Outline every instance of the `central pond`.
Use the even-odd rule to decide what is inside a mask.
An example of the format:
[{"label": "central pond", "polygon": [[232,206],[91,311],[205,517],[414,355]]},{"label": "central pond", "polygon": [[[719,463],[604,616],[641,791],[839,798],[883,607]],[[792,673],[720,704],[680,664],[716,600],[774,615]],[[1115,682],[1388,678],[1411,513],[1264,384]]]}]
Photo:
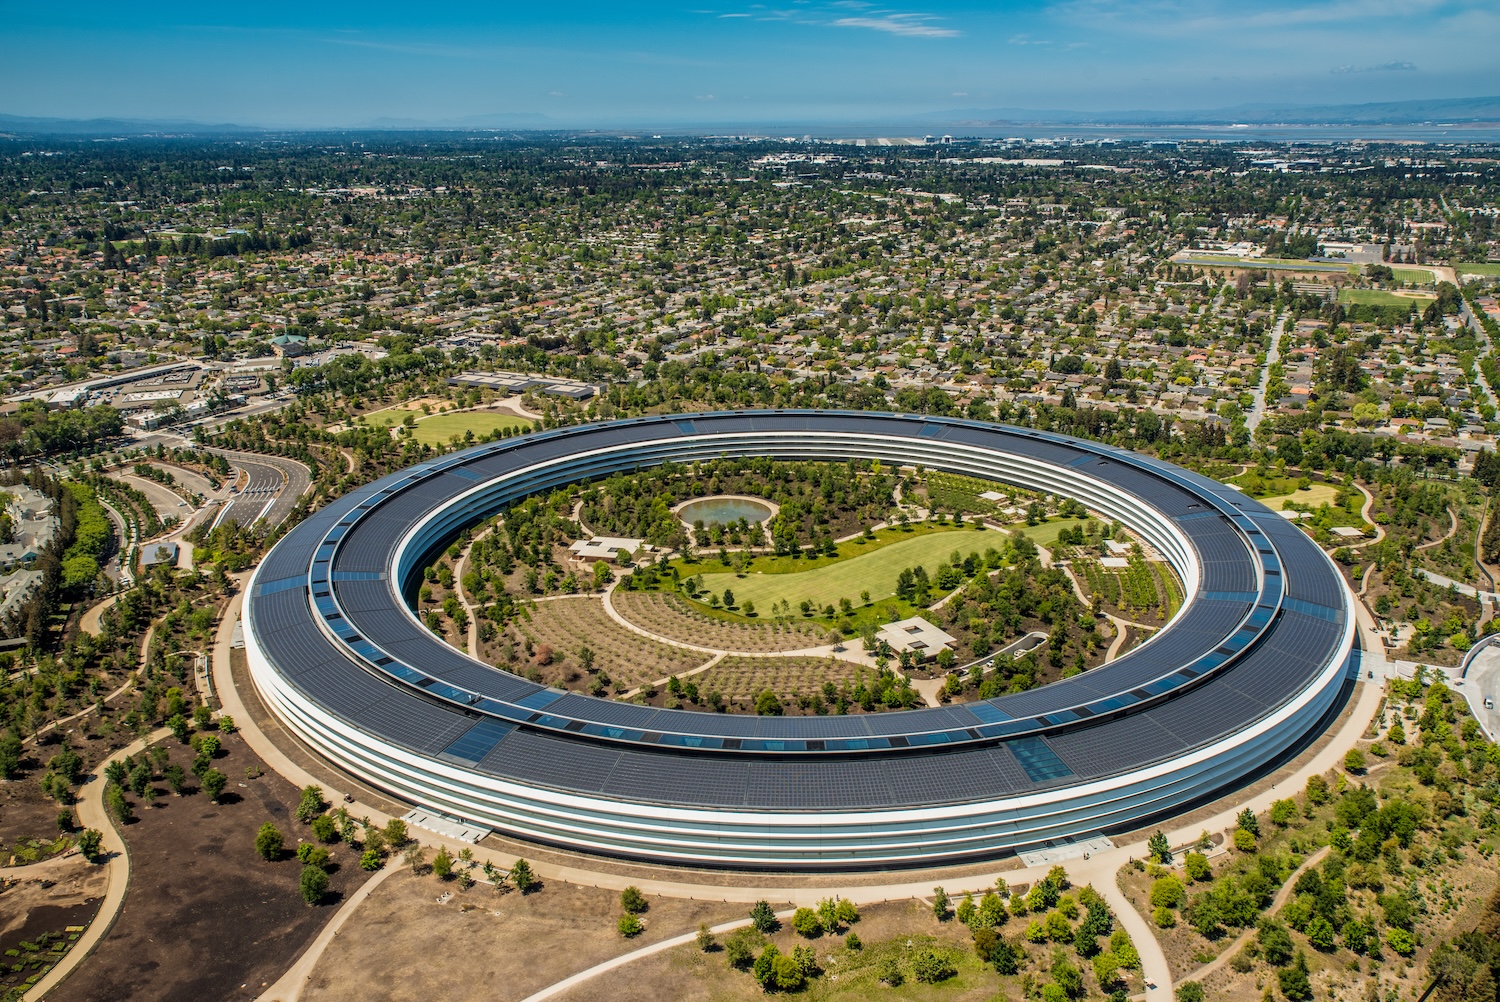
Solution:
[{"label": "central pond", "polygon": [[732,497],[711,497],[690,502],[677,511],[678,517],[689,525],[695,525],[701,520],[705,526],[726,525],[737,522],[742,518],[752,524],[765,522],[773,512],[769,504],[748,498]]}]

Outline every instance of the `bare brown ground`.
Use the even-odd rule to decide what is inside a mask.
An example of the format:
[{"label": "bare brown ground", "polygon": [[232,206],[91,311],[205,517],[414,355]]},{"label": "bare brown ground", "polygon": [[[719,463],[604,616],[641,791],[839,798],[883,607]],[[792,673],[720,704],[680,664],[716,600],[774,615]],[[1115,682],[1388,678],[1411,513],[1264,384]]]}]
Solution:
[{"label": "bare brown ground", "polygon": [[[300,792],[264,766],[238,735],[223,735],[223,755],[215,764],[231,778],[228,790],[216,805],[196,789],[178,798],[161,782],[153,804],[134,797],[136,820],[121,827],[131,855],[130,885],[123,907],[106,936],[86,962],[47,995],[52,1002],[115,1002],[124,998],[184,1002],[254,998],[286,969],[336,910],[338,902],[368,879],[349,846],[331,846],[334,864],[328,903],[315,909],[304,904],[297,889],[301,868],[294,857],[268,864],[256,855],[253,844],[258,826],[270,820],[286,834],[289,849],[300,838],[310,838],[309,830],[290,819]],[[186,768],[191,764],[192,750],[168,739],[172,761]]]},{"label": "bare brown ground", "polygon": [[[513,890],[500,894],[481,882],[467,892],[431,876],[413,877],[408,871],[386,881],[367,898],[315,967],[301,998],[307,1002],[404,1002],[456,1002],[519,999],[582,970],[652,942],[695,931],[701,922],[714,925],[746,915],[745,906],[652,897],[643,918],[647,931],[629,941],[620,936],[615,925],[622,912],[617,893],[554,881],[525,896]],[[619,978],[605,976],[602,984],[616,984]]]}]

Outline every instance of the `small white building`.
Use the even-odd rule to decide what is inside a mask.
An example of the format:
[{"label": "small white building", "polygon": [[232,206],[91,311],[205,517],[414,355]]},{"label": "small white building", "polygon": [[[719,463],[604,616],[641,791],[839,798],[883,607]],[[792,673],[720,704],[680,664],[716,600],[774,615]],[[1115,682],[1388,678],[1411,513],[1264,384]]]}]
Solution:
[{"label": "small white building", "polygon": [[923,659],[934,656],[954,643],[956,639],[920,616],[907,619],[885,625],[877,633],[877,639],[883,641],[899,654],[910,650]]},{"label": "small white building", "polygon": [[568,547],[576,559],[589,563],[601,560],[618,563],[623,559],[627,560],[644,547],[644,540],[620,537],[596,536],[587,540],[579,540]]}]

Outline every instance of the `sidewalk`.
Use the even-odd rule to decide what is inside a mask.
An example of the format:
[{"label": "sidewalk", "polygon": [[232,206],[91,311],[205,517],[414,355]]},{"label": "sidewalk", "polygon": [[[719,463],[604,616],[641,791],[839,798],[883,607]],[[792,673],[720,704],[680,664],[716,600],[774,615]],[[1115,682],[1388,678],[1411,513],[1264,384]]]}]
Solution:
[{"label": "sidewalk", "polygon": [[130,861],[128,847],[103,804],[104,773],[109,764],[135,754],[172,733],[169,728],[159,728],[147,736],[120,749],[101,762],[80,787],[76,807],[80,825],[100,831],[103,836],[100,853],[108,873],[108,883],[105,895],[94,917],[78,940],[58,964],[22,996],[23,1000],[41,1000],[83,962],[109,933],[124,904],[130,883]]}]

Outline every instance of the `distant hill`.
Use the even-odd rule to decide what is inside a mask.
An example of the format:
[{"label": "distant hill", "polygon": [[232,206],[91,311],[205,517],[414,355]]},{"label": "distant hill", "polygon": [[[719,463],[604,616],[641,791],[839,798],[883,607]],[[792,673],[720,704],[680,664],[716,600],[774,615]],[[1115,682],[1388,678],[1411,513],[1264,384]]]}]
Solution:
[{"label": "distant hill", "polygon": [[115,118],[74,119],[0,114],[0,133],[33,136],[105,136],[116,137],[253,135],[271,133],[335,131],[450,131],[504,129],[540,130],[556,126],[544,114],[523,112],[486,114],[438,120],[383,117],[352,126],[332,126],[324,128],[286,128],[171,120],[146,120]]},{"label": "distant hill", "polygon": [[455,130],[478,129],[544,129],[556,127],[556,123],[545,114],[530,112],[483,114],[435,120],[383,117],[375,119],[354,128],[378,130]]},{"label": "distant hill", "polygon": [[[1083,111],[1059,109],[987,108],[952,109],[902,117],[882,125],[951,130],[1013,126],[1078,126],[1303,125],[1399,125],[1500,123],[1500,96],[1333,105],[1249,104],[1217,109]],[[605,127],[612,123],[563,122],[537,112],[501,112],[444,118],[379,117],[356,124],[293,128],[183,121],[112,118],[75,119],[0,115],[0,133],[34,136],[206,136],[363,131],[406,131],[573,130]],[[692,123],[679,122],[674,128],[691,132],[746,127],[701,121]],[[781,124],[773,129],[835,126],[835,122]],[[857,122],[838,123],[839,128],[863,127]],[[658,132],[666,123],[652,126]]]},{"label": "distant hill", "polygon": [[0,132],[27,135],[112,136],[191,135],[214,135],[259,133],[263,129],[230,123],[211,124],[196,122],[165,120],[140,120],[116,118],[77,119],[21,116],[0,114]]},{"label": "distant hill", "polygon": [[1202,124],[1391,125],[1409,125],[1430,123],[1500,123],[1500,96],[1333,105],[1246,104],[1227,108],[1177,111],[1150,110],[1088,111],[1004,108],[994,109],[957,109],[921,116],[920,121],[958,125],[1041,124],[1153,125]]}]

